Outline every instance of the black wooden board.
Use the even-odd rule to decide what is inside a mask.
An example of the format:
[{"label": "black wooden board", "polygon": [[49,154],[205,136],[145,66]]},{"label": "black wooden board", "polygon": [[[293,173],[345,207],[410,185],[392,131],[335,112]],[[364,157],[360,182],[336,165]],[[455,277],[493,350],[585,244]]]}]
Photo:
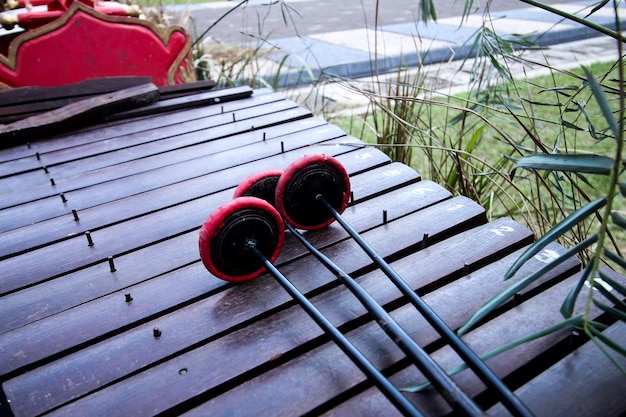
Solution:
[{"label": "black wooden board", "polygon": [[92,79],[73,84],[53,87],[43,87],[33,86],[0,90],[0,123],[6,124],[42,112],[58,108],[94,95],[108,93],[149,83],[153,80],[149,77],[106,77],[108,78]]},{"label": "black wooden board", "polygon": [[13,161],[23,158],[30,158],[38,153],[41,155],[58,151],[76,146],[83,146],[100,141],[141,132],[157,128],[161,128],[195,120],[257,106],[262,103],[277,102],[283,100],[282,96],[274,93],[257,92],[249,98],[231,101],[225,98],[232,95],[236,96],[247,95],[252,91],[246,87],[240,87],[236,89],[219,90],[217,97],[223,98],[224,104],[203,106],[180,112],[120,120],[118,121],[95,124],[66,134],[29,142],[27,146],[20,146],[2,150],[0,161]]},{"label": "black wooden board", "polygon": [[160,96],[158,88],[150,83],[88,98],[71,103],[59,108],[28,117],[24,119],[0,126],[0,146],[9,147],[15,144],[25,142],[33,138],[46,137],[52,132],[62,132],[66,130],[71,130],[76,126],[87,124],[91,121],[96,121],[105,116],[125,110],[143,106],[158,100]]},{"label": "black wooden board", "polygon": [[[564,417],[569,416],[588,417],[614,415],[622,415],[626,406],[626,379],[614,362],[626,368],[626,360],[623,356],[610,353],[611,358],[599,351],[598,346],[592,342],[588,342],[572,354],[564,358],[518,390],[516,394],[523,400],[527,401],[538,416],[547,416]],[[603,334],[623,346],[626,344],[626,325],[622,322],[611,325]],[[501,407],[497,406],[490,410],[490,415],[497,416],[504,416],[509,415]],[[582,401],[563,401],[569,398],[578,398]],[[600,397],[604,401],[596,401]]]}]

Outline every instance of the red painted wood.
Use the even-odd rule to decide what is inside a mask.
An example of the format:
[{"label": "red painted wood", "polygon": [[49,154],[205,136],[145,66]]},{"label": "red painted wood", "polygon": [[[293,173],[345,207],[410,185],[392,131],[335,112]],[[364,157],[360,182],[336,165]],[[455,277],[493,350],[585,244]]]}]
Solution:
[{"label": "red painted wood", "polygon": [[150,77],[153,83],[159,86],[195,80],[195,74],[190,61],[191,38],[183,28],[173,26],[163,31],[151,23],[140,19],[105,15],[80,2],[67,1],[71,5],[66,9],[59,7],[48,11],[42,20],[33,14],[20,15],[22,20],[33,20],[30,24],[41,27],[26,31],[11,41],[7,56],[0,56],[0,86],[8,87],[31,86],[51,86],[75,83],[91,78],[129,75]]}]

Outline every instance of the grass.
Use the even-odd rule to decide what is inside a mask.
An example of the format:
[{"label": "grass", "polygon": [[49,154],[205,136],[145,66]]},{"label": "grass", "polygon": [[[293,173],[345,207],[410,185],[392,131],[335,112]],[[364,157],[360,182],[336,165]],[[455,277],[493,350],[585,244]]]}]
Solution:
[{"label": "grass", "polygon": [[[372,97],[373,103],[366,115],[354,117],[339,116],[332,121],[351,134],[386,150],[396,160],[404,160],[425,177],[448,187],[452,192],[473,198],[488,209],[490,218],[509,216],[525,224],[539,236],[546,232],[553,223],[580,206],[575,201],[594,199],[603,195],[610,179],[606,176],[581,175],[576,181],[579,190],[573,190],[560,175],[545,174],[541,186],[529,171],[516,170],[514,182],[510,177],[516,160],[530,152],[541,151],[548,153],[589,153],[613,156],[614,140],[598,140],[607,129],[607,125],[598,106],[587,89],[583,69],[569,71],[553,71],[551,75],[499,84],[478,93],[468,93],[451,96],[434,95],[415,79],[395,79],[391,98]],[[597,63],[589,69],[595,74],[603,74],[606,85],[615,86],[616,71],[613,63]],[[617,245],[626,250],[626,234],[619,230]],[[578,236],[562,242],[571,244],[584,234],[587,228],[578,229]],[[625,199],[619,199],[618,210],[626,209]],[[538,216],[544,218],[545,222],[537,221]],[[396,146],[385,147],[385,142]],[[546,199],[547,191],[552,194]]]}]

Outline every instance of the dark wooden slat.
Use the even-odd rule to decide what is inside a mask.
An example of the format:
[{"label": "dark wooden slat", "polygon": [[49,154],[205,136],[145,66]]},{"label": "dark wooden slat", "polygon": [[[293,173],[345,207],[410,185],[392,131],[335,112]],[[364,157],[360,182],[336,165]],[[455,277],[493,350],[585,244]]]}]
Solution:
[{"label": "dark wooden slat", "polygon": [[[360,158],[363,152],[372,152],[368,150],[355,151],[355,146],[313,146],[288,152],[230,169],[229,183],[216,182],[206,177],[200,177],[190,181],[173,184],[171,188],[165,187],[155,190],[162,198],[152,199],[152,194],[146,193],[138,194],[133,200],[145,213],[145,209],[136,198],[146,199],[146,204],[154,204],[156,212],[132,220],[132,223],[119,223],[101,230],[97,230],[90,235],[95,243],[89,247],[85,235],[72,236],[70,239],[0,261],[9,278],[0,282],[0,294],[13,291],[87,266],[101,262],[111,256],[116,256],[136,248],[156,242],[199,227],[208,214],[206,210],[187,214],[179,217],[171,217],[168,212],[160,209],[171,206],[177,206],[186,201],[207,195],[209,187],[216,187],[215,191],[234,186],[250,175],[265,169],[288,166],[291,161],[311,152],[325,152],[337,156],[351,173],[359,172],[359,167],[371,168],[374,161]],[[63,263],[42,264],[38,259],[64,259]],[[187,229],[180,226],[192,222],[194,226]],[[384,158],[384,163],[388,163],[388,158],[378,151],[377,154]],[[143,233],[128,233],[129,230],[139,230]],[[183,195],[193,195],[193,198],[183,199]],[[345,157],[340,154],[348,151]]]},{"label": "dark wooden slat", "polygon": [[108,116],[105,120],[110,121],[149,116],[153,116],[158,114],[207,105],[213,105],[248,97],[252,90],[248,92],[243,92],[238,96],[231,94],[224,96],[222,90],[218,90],[202,93],[197,90],[193,89],[186,91],[181,89],[177,92],[173,91],[169,93],[168,97],[145,107],[133,109]]},{"label": "dark wooden slat", "polygon": [[280,101],[284,99],[282,95],[255,90],[253,95],[248,98],[232,101],[228,99],[231,95],[238,96],[249,93],[250,89],[246,87],[238,87],[233,89],[219,90],[220,94],[216,97],[225,103],[218,106],[210,106],[148,117],[96,124],[71,133],[43,139],[30,142],[28,146],[21,146],[5,149],[0,154],[0,162],[12,161],[33,156],[37,153],[42,154],[96,142],[148,130],[172,125],[223,113],[228,113],[242,109],[267,103]]},{"label": "dark wooden slat", "polygon": [[78,125],[88,122],[113,113],[148,104],[160,99],[158,89],[155,85],[150,83],[78,101],[56,109],[20,120],[7,125],[0,126],[0,141],[4,147],[27,139],[50,135],[50,132],[56,132],[73,128]]},{"label": "dark wooden slat", "polygon": [[[112,275],[104,265],[97,265],[57,279],[2,297],[0,304],[0,316],[4,317],[0,325],[0,333],[16,328],[151,278],[169,270],[179,268],[197,260],[195,249],[197,236],[195,231],[172,240],[171,244],[158,244],[114,259],[117,271]],[[442,188],[431,182],[412,184],[412,181],[419,179],[416,173],[411,177],[398,175],[386,178],[386,182],[375,181],[385,172],[398,166],[410,171],[408,167],[398,164],[392,164],[354,176],[352,182],[361,198],[344,213],[345,218],[350,220],[356,230],[365,231],[382,223],[381,210],[401,202],[396,210],[388,210],[388,220],[392,220],[450,197],[449,193]],[[193,204],[195,208],[184,211],[187,213],[203,211],[207,213],[232,196],[233,188],[188,204]],[[317,233],[314,241],[323,246],[346,238],[346,234],[335,228],[332,233]],[[302,255],[304,250],[292,244],[294,250],[284,251],[278,261],[282,263]],[[126,261],[129,259],[154,259],[145,265],[139,265],[133,261]],[[372,198],[374,194],[378,194],[383,190],[392,191],[398,188],[397,192]],[[179,211],[179,215],[172,214],[171,217],[189,217]],[[74,291],[79,282],[82,291]],[[176,206],[175,210],[180,210],[181,206]]]},{"label": "dark wooden slat", "polygon": [[[167,201],[177,204],[206,194],[208,189],[220,189],[238,185],[228,178],[229,170],[223,170],[229,166],[243,165],[250,162],[253,157],[262,154],[269,157],[280,153],[280,146],[277,142],[271,149],[270,144],[262,143],[263,151],[259,151],[255,146],[219,153],[185,163],[178,164],[100,184],[73,192],[67,193],[65,203],[59,198],[47,200],[57,217],[43,222],[44,218],[28,218],[28,222],[41,222],[0,234],[0,241],[14,252],[2,253],[1,258],[17,254],[40,247],[47,243],[66,239],[77,234],[97,230],[107,225],[163,208],[168,206]],[[293,146],[297,155],[302,155],[307,149],[299,150],[303,146],[311,145],[318,141],[326,141],[336,135],[320,128],[318,135],[294,135],[293,140],[283,147],[288,149]],[[201,189],[196,189],[196,194],[184,200],[181,194],[171,194],[168,187],[185,182],[188,187],[194,178],[201,183]],[[224,176],[223,181],[211,181],[214,185],[206,186],[210,174]],[[46,205],[41,201],[41,210],[34,215],[50,215],[51,210],[45,211]],[[3,218],[11,223],[11,215],[17,208],[1,214]],[[77,210],[79,222],[71,215],[71,210]],[[39,208],[34,202],[26,207]],[[343,151],[351,151],[355,148],[344,147]],[[107,191],[114,186],[119,192]],[[304,144],[294,142],[299,139],[305,140]],[[156,191],[148,196],[149,191]]]},{"label": "dark wooden slat", "polygon": [[[340,350],[331,344],[327,344],[307,354],[300,356],[230,390],[224,394],[208,400],[185,416],[203,415],[208,412],[222,415],[243,410],[249,410],[258,415],[301,415],[318,407],[360,384],[365,382],[365,378],[347,359]],[[384,337],[377,325],[371,323],[349,333],[348,337],[379,369],[387,369],[405,356]],[[452,326],[462,323],[462,312],[449,308],[451,297],[457,300],[462,299],[464,304],[479,306],[478,302],[457,289],[463,289],[456,285],[431,293],[424,298],[431,306],[445,316],[445,320]],[[426,346],[438,339],[438,335],[417,314],[411,306],[405,306],[393,312],[393,316],[413,337],[421,346]],[[447,415],[449,411],[440,404],[447,405],[433,389],[424,394],[408,395],[416,404],[419,410],[430,416]],[[368,409],[352,410],[344,415],[388,415],[391,406],[383,396],[379,408],[372,412]],[[501,276],[504,264],[491,273],[491,265],[482,272],[482,280],[488,280],[502,287]],[[415,367],[411,366],[404,371],[408,380],[414,383],[423,379]],[[177,360],[177,365],[187,366],[188,372],[201,371],[195,362],[184,365],[185,361]],[[509,360],[518,367],[524,363],[520,357]],[[464,391],[471,392],[473,387],[462,384]],[[382,397],[372,389],[368,394]],[[398,387],[407,386],[406,381]],[[474,381],[474,387],[480,385]],[[325,311],[332,312],[332,307]],[[278,391],[282,395],[274,395]]]},{"label": "dark wooden slat", "polygon": [[[49,183],[40,187],[34,187],[8,195],[5,204],[11,204],[20,200],[28,202],[0,210],[0,231],[7,231],[70,213],[72,209],[81,210],[69,196],[72,191],[98,185],[102,188],[108,186],[107,182],[171,165],[184,163],[202,156],[213,155],[247,145],[262,144],[264,135],[259,132],[248,132],[222,140],[214,140],[201,144],[126,162],[77,175],[58,181],[55,187],[51,187]],[[287,123],[267,129],[265,137],[268,142],[277,138],[287,142],[295,135],[313,140],[333,139],[345,135],[340,129],[325,124],[319,119],[313,118]],[[66,202],[60,197],[62,192]]]},{"label": "dark wooden slat", "polygon": [[[195,315],[200,311],[205,311],[209,314],[219,313],[217,312],[222,309],[221,305],[225,302],[224,296],[218,295],[211,300],[202,301],[203,307],[198,306],[186,308],[171,314],[178,318],[174,321],[183,321],[187,322],[189,314]],[[173,345],[167,349],[178,348],[187,344],[193,344],[193,341],[199,337],[203,337],[201,335],[206,327],[201,321],[195,320],[193,326],[198,325],[199,327],[194,329],[194,327],[184,326],[184,329],[172,322],[171,328],[179,328],[179,330],[184,330],[185,334],[181,333],[177,336],[171,335],[170,337],[174,336],[174,339],[168,339],[167,343],[174,342],[174,345]],[[272,293],[272,298],[277,299],[273,302],[284,303],[286,301],[283,294],[277,291],[275,286],[272,286],[272,289],[268,289],[268,295]],[[357,249],[353,242],[348,242],[353,244],[351,245],[344,245],[338,252],[342,254],[343,257],[348,257],[351,250]],[[225,325],[229,325],[226,322],[232,323],[230,325],[234,325],[237,321],[246,320],[246,317],[242,317],[239,315],[233,314],[231,318],[225,321]],[[267,307],[262,301],[258,306],[262,310],[255,309],[246,313],[246,315],[257,314],[263,311],[262,309]],[[148,306],[143,307],[141,302],[143,291],[133,291],[133,293],[138,293],[137,300],[140,304],[135,308],[140,308],[144,309]],[[390,243],[385,246],[388,251],[393,251],[395,245],[395,249],[402,248],[402,245],[398,243],[392,244]],[[310,258],[307,264],[307,268],[320,269],[320,264],[314,261],[310,262]],[[119,343],[127,344],[126,336],[123,336],[121,340],[117,339],[106,343],[113,343],[119,345]],[[159,326],[166,326],[162,328],[170,328],[170,325],[165,324],[171,320],[166,318],[161,320]],[[111,308],[116,311],[119,307],[119,298],[115,300],[111,298],[111,302],[118,301],[115,303],[118,307],[112,305]],[[173,283],[177,281],[173,275],[170,279],[164,279],[163,282]],[[91,361],[97,358],[101,358],[101,355],[90,355],[86,358]],[[384,233],[384,230],[379,230],[373,234],[367,234],[371,237]],[[149,357],[144,354],[146,353],[136,352],[145,360]],[[190,277],[191,270],[187,270],[182,276]],[[155,351],[151,353],[162,355],[167,354],[162,351],[159,352]],[[216,308],[215,313],[211,313],[207,308]],[[404,222],[405,226],[410,221],[408,220],[400,220],[400,222]],[[86,315],[76,313],[76,317],[83,317]],[[133,360],[125,362],[129,364],[135,363],[137,362]],[[75,320],[71,320],[72,326],[76,326]],[[134,349],[141,348],[138,344]],[[66,367],[61,367],[67,369],[73,369],[73,367],[68,368]],[[212,331],[219,331],[219,329],[213,329]],[[91,369],[94,365],[88,365]],[[157,286],[163,288],[162,284]],[[81,354],[77,355],[79,356],[86,357]],[[93,325],[86,327],[93,328]],[[139,331],[136,336],[140,336]],[[108,347],[105,349],[111,351]],[[142,285],[142,286],[147,288],[146,285]],[[180,289],[175,292],[179,293]],[[203,275],[207,275],[205,271]],[[197,291],[201,291],[200,287]],[[203,315],[207,313],[199,313]],[[37,326],[39,322],[34,324]],[[201,266],[198,266],[201,270]],[[129,350],[128,354],[131,354]],[[353,248],[350,250],[349,247]],[[261,285],[265,286],[262,284],[256,284]]]},{"label": "dark wooden slat", "polygon": [[[503,344],[562,321],[559,309],[561,302],[579,277],[578,273],[555,285],[466,335],[464,339],[478,353],[486,352]],[[491,359],[487,363],[497,374],[503,377],[524,366],[532,360],[571,336],[571,329],[565,329],[545,337],[525,344]],[[385,399],[374,390],[368,390],[344,404],[333,409],[328,415],[339,416],[349,416],[353,415],[376,416],[386,408]],[[574,404],[584,401],[585,395],[579,397],[555,396],[548,400],[551,395],[548,390],[544,395],[539,394],[527,399],[526,404],[539,416],[551,416],[550,407],[542,411],[541,402],[551,400],[562,405],[564,399]],[[466,392],[477,395],[484,390],[483,386],[470,371],[465,371],[454,378]],[[450,411],[448,405],[431,396],[430,389],[413,397],[425,408],[432,407],[441,415]],[[459,364],[459,359],[447,347],[433,353],[433,357],[447,370]],[[391,379],[401,386],[408,386],[423,382],[423,378],[417,378],[410,376],[408,371],[402,371]],[[579,307],[584,305],[584,295],[580,294]],[[580,374],[581,384],[585,384],[586,377]],[[596,308],[592,313],[592,317],[597,317],[599,313]],[[498,406],[502,415],[511,415]],[[488,415],[500,415],[491,409]],[[570,355],[571,361],[577,361],[576,356]],[[610,416],[619,414],[597,414]],[[579,415],[574,413],[564,415]]]},{"label": "dark wooden slat", "polygon": [[[254,130],[254,125],[262,127],[312,116],[310,112],[296,106],[294,102],[280,101],[264,106],[257,106],[247,109],[240,110],[236,113],[224,113],[185,122],[181,121],[174,125],[169,125],[158,129],[151,125],[144,125],[144,129],[138,133],[123,135],[108,139],[75,146],[37,155],[33,152],[26,158],[12,161],[8,164],[0,165],[0,174],[4,176],[13,175],[39,169],[45,166],[49,169],[55,165],[65,164],[82,159],[89,158],[112,152],[117,152],[121,149],[132,148],[138,145],[150,143],[167,138],[185,134],[187,136],[208,129],[221,127],[221,135],[216,137],[232,135],[239,132]],[[111,164],[110,163],[86,165],[90,170]],[[200,143],[208,138],[197,138],[190,143]],[[142,151],[137,151],[137,157],[143,156]],[[184,143],[176,143],[177,147],[184,146]],[[233,117],[238,117],[238,122],[234,123]],[[58,168],[62,175],[63,167]],[[267,117],[259,120],[260,116]]]},{"label": "dark wooden slat", "polygon": [[[575,416],[579,417],[612,416],[623,416],[626,409],[626,379],[615,364],[608,359],[592,341],[587,343],[515,392],[528,403],[531,409],[539,417],[562,417]],[[613,325],[603,332],[608,337],[614,340],[622,346],[626,345],[626,323],[620,322]],[[490,415],[497,416],[507,416],[506,412],[499,406],[489,411]],[[613,357],[622,367],[626,367],[626,357],[613,353]]]},{"label": "dark wooden slat", "polygon": [[[484,221],[484,210],[469,200],[459,197],[427,208],[364,234],[365,239],[376,244],[381,256],[389,256],[400,248],[405,249],[421,242],[423,233],[427,233],[435,239],[439,236],[445,236]],[[72,320],[64,319],[59,323],[59,315],[48,318],[0,335],[0,344],[9,360],[0,364],[0,374],[5,374],[31,363],[44,359],[53,353],[67,349],[79,343],[77,339],[84,341],[102,334],[105,319],[110,316],[101,316],[98,328],[91,324],[79,332],[75,329],[82,327],[79,322],[93,319],[85,314],[74,314]],[[277,290],[278,285],[268,276],[255,280],[255,286],[242,288],[263,288],[274,291],[264,295],[262,302],[249,305],[242,311],[238,313],[233,312],[232,317],[221,316],[208,331],[214,332],[222,325],[224,330],[251,317],[262,313],[272,306],[280,306],[289,300],[285,294]],[[298,261],[285,265],[285,271],[308,271],[312,273],[301,275],[303,291],[307,292],[336,280],[311,256],[307,256]],[[356,272],[371,265],[371,260],[360,250],[355,251],[355,242],[346,241],[327,249],[328,255],[337,260],[347,272]],[[221,294],[210,301],[220,308],[228,306],[227,299],[232,295],[239,297],[245,294],[240,289],[234,292],[230,291]],[[119,317],[111,316],[113,329],[120,327]],[[466,210],[448,210],[462,203]],[[67,329],[67,332],[59,333],[59,324]],[[41,340],[45,340],[45,350],[42,350],[39,344]],[[176,343],[184,345],[185,341],[177,338]],[[185,285],[176,279],[176,285]],[[237,308],[241,300],[231,307]],[[163,290],[159,287],[159,293],[166,294]],[[48,330],[39,326],[51,326]],[[158,355],[163,352],[151,352]]]},{"label": "dark wooden slat", "polygon": [[[151,77],[129,77],[122,76],[118,77],[107,77],[82,81],[77,83],[59,86],[47,87],[32,86],[0,90],[0,115],[4,116],[10,107],[23,104],[35,105],[61,99],[81,98],[92,95],[103,94],[150,83]],[[45,109],[55,108],[48,105]]]},{"label": "dark wooden slat", "polygon": [[[503,273],[533,237],[527,229],[506,218],[487,224],[484,210],[466,198],[454,197],[404,165],[391,163],[380,151],[365,148],[356,140],[268,90],[242,92],[229,89],[158,102],[138,111],[124,112],[76,131],[0,151],[0,170],[3,198],[0,202],[0,244],[0,314],[4,319],[0,325],[0,415],[7,410],[7,397],[17,415],[152,415],[156,413],[198,415],[247,414],[270,415],[395,415],[387,400],[268,275],[238,286],[213,278],[198,259],[197,229],[211,211],[232,196],[233,187],[248,175],[269,168],[283,168],[303,154],[326,153],[336,156],[350,172],[355,198],[343,214],[365,237],[454,329],[494,293],[510,284],[501,280]],[[559,399],[569,394],[572,403],[614,414],[626,409],[622,401],[602,400],[602,394],[618,396],[624,387],[616,383],[615,393],[601,387],[612,372],[604,363],[599,379],[579,382],[571,372],[580,353],[573,353],[567,329],[490,360],[489,364],[533,404],[540,415],[558,415]],[[371,320],[355,298],[288,233],[277,265],[379,368],[388,372],[399,387],[421,382],[421,374]],[[453,353],[337,224],[323,230],[306,233],[310,240],[353,276],[447,369],[460,362]],[[479,353],[561,319],[558,306],[578,275],[579,263],[571,259],[521,293],[464,338]],[[488,408],[498,401],[469,371],[455,377],[462,388]],[[428,415],[448,415],[449,407],[433,389],[409,397]],[[554,244],[524,266],[517,277],[530,273],[564,249]],[[594,385],[594,398],[583,402],[586,383]],[[552,380],[577,385],[568,391],[550,385]],[[576,413],[580,406],[568,404],[568,414]],[[585,366],[597,371],[590,354]],[[230,103],[221,103],[231,94],[240,96]],[[572,358],[550,367],[565,354]],[[489,413],[504,413],[499,405]],[[87,230],[94,246],[87,246]],[[78,209],[78,222],[70,213]]]},{"label": "dark wooden slat", "polygon": [[[278,358],[320,336],[322,331],[296,306],[228,335],[196,350],[175,359],[148,372],[144,375],[134,377],[102,393],[95,393],[94,398],[83,401],[98,403],[104,398],[116,398],[126,385],[136,398],[143,398],[148,389],[157,378],[171,383],[170,371],[174,365],[180,369],[185,366],[190,371],[184,376],[190,378],[177,392],[170,392],[167,398],[161,398],[150,404],[159,411],[163,411],[192,396],[208,389],[213,389],[220,384],[261,365],[271,365],[273,358]],[[356,320],[365,315],[364,309],[343,287],[339,286],[313,299],[316,305],[326,313],[336,325],[342,325],[350,321]],[[454,256],[450,263],[436,267],[433,274],[416,274],[415,259],[403,259],[393,264],[395,268],[402,264],[412,271],[411,284],[418,288],[429,285],[433,281],[462,271],[466,260],[461,250],[450,251]],[[370,292],[376,294],[381,302],[386,304],[398,299],[400,295],[379,275],[370,274],[359,281]],[[456,248],[469,247],[477,241],[471,238],[475,234],[467,234],[462,240],[458,240]],[[198,360],[202,357],[219,358],[229,349],[231,353],[223,360],[199,365]],[[140,401],[130,406],[129,412],[139,415],[146,414]],[[239,309],[235,298],[230,298],[231,303],[225,313],[234,315]],[[268,290],[263,289],[256,302],[262,304],[270,291],[277,291],[275,286]],[[170,329],[176,331],[175,323],[162,323],[164,331]],[[263,337],[264,342],[260,344],[250,343],[258,337]],[[502,242],[493,242],[493,248],[501,248]],[[476,254],[473,260],[481,264],[480,255]],[[300,391],[305,392],[310,388],[304,383]],[[245,296],[250,297],[251,290],[245,290]],[[28,392],[34,388],[20,387]],[[438,246],[444,246],[449,241],[443,241]],[[333,382],[330,378],[324,387]],[[286,276],[295,278],[295,274],[290,274]],[[411,257],[420,257],[419,252]],[[85,367],[88,363],[83,363],[80,367]],[[412,308],[407,310],[414,314]],[[72,368],[66,364],[65,369]],[[73,408],[74,412],[81,408]],[[523,236],[517,235],[517,239]]]},{"label": "dark wooden slat", "polygon": [[[313,116],[311,112],[299,107],[293,102],[284,100],[263,105],[246,108],[229,113],[221,113],[211,116],[179,123],[157,129],[145,130],[138,134],[126,134],[118,137],[84,145],[80,145],[50,153],[42,154],[42,162],[50,166],[61,163],[105,153],[128,147],[133,147],[139,144],[147,143],[183,134],[187,135],[211,128],[221,126],[224,133],[216,137],[228,136],[227,132],[233,133],[254,130],[255,126],[263,127]],[[267,116],[259,121],[260,116]],[[137,155],[144,155],[141,151]]]},{"label": "dark wooden slat", "polygon": [[[25,188],[29,188],[36,184],[39,185],[43,185],[50,186],[50,176],[46,173],[44,168],[41,169],[27,172],[14,176],[2,178],[2,192],[7,194],[15,192]],[[3,204],[1,208],[6,206]]]},{"label": "dark wooden slat", "polygon": [[191,95],[196,95],[200,92],[208,90],[213,90],[216,84],[214,80],[200,80],[181,84],[176,84],[159,87],[159,90],[162,96],[169,98],[181,97]]},{"label": "dark wooden slat", "polygon": [[[150,83],[151,77],[110,77],[106,78],[93,79],[74,84],[55,87],[22,87],[0,91],[0,123],[6,124],[47,111],[53,110],[86,98],[99,94],[111,93],[123,89]],[[183,84],[164,86],[158,88],[161,99],[154,105],[147,105],[150,113],[128,110],[105,118],[108,120],[118,120],[143,114],[155,114],[176,109],[192,107],[213,102],[209,96],[202,98],[198,97],[203,91],[212,90],[216,83],[211,79]],[[180,97],[190,97],[194,97],[189,100],[171,100]],[[245,96],[230,98],[235,99],[246,97]],[[165,101],[170,101],[166,105]]]},{"label": "dark wooden slat", "polygon": [[[6,208],[49,197],[59,197],[59,193],[65,193],[119,178],[177,163],[185,162],[185,159],[180,159],[180,154],[190,154],[190,160],[216,152],[232,149],[254,143],[261,143],[265,133],[266,140],[276,139],[294,132],[325,125],[329,131],[342,132],[334,137],[342,136],[343,132],[338,128],[322,123],[316,118],[297,119],[291,120],[284,120],[282,124],[265,128],[261,131],[251,131],[244,124],[238,131],[225,130],[219,128],[209,129],[201,135],[193,134],[178,136],[139,146],[151,150],[146,152],[145,158],[137,158],[135,151],[121,150],[107,154],[105,160],[94,158],[74,162],[75,167],[63,177],[55,176],[55,184],[52,188],[49,181],[53,174],[47,174],[45,180],[37,185],[28,187],[23,186],[20,192],[7,193],[0,206]],[[254,119],[260,123],[267,119],[275,120],[276,115]],[[17,177],[10,177],[6,179],[23,177],[24,173]],[[167,156],[175,152],[170,160]],[[188,139],[193,140],[190,144],[186,143]]]}]

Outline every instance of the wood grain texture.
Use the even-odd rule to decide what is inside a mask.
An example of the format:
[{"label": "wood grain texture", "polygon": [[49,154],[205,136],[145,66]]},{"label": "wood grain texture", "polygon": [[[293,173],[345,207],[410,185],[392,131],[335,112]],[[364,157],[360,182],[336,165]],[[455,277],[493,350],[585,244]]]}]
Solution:
[{"label": "wood grain texture", "polygon": [[0,90],[0,123],[6,124],[42,112],[58,108],[94,95],[110,93],[123,89],[151,83],[151,77],[127,77],[121,76],[87,80],[78,83],[52,87],[33,86]]},{"label": "wood grain texture", "polygon": [[0,127],[0,143],[4,146],[31,138],[35,138],[41,135],[48,136],[50,132],[61,131],[106,116],[110,114],[136,107],[144,106],[159,99],[159,92],[156,86],[151,83],[93,97],[71,103],[57,109],[35,115]]},{"label": "wood grain texture", "polygon": [[[274,92],[243,87],[221,90],[188,88],[184,97],[169,98],[74,131],[33,141],[29,144],[0,149],[0,174],[3,195],[0,205],[0,414],[20,416],[201,415],[286,415],[397,415],[391,404],[268,274],[240,286],[214,278],[201,264],[198,251],[198,229],[211,212],[231,198],[235,187],[248,176],[267,169],[283,169],[302,156],[321,152],[336,157],[349,173],[353,194],[343,216],[453,330],[461,326],[475,310],[510,283],[501,281],[505,271],[533,240],[532,232],[510,219],[488,220],[484,209],[468,198],[453,195],[406,165],[391,162],[387,156]],[[565,414],[578,410],[602,410],[603,415],[616,416],[625,411],[618,377],[606,363],[594,364],[593,350],[568,344],[568,328],[487,362],[540,415],[558,415],[559,399],[569,396]],[[422,382],[422,375],[370,317],[360,302],[288,232],[276,265],[397,387]],[[315,246],[357,280],[445,369],[458,364],[458,358],[340,226],[334,222],[326,229],[304,233]],[[558,320],[560,302],[579,274],[580,262],[570,259],[499,308],[494,315],[463,338],[479,353]],[[465,371],[455,377],[460,386],[495,416],[504,412],[495,396],[486,390],[473,373]],[[447,416],[449,407],[434,390],[406,395],[428,416]],[[565,250],[555,243],[527,263],[513,279],[521,279]],[[611,383],[611,389],[601,389],[606,383],[588,369],[599,370]],[[593,400],[583,395],[587,381],[592,384]],[[619,336],[623,328],[608,329]]]}]

